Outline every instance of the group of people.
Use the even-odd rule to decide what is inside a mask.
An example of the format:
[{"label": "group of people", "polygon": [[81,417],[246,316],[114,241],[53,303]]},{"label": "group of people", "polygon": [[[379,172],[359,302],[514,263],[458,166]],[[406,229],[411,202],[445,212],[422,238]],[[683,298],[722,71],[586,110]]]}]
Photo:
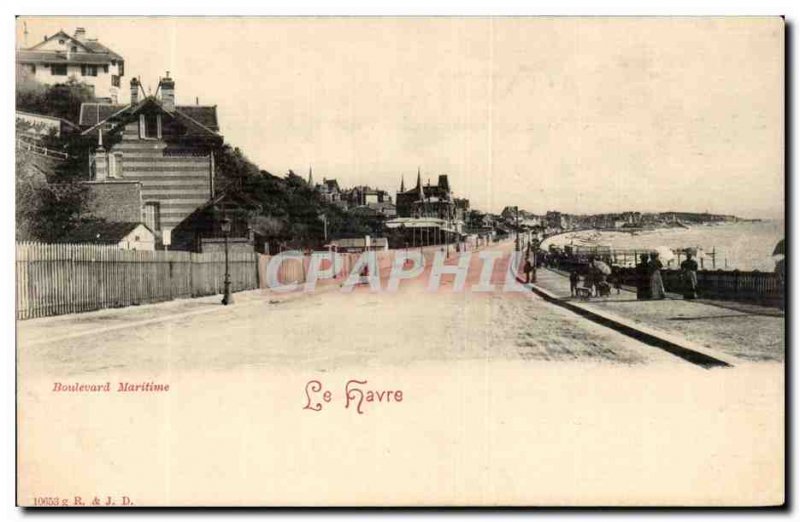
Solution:
[{"label": "group of people", "polygon": [[[666,294],[661,273],[663,266],[658,253],[640,255],[640,261],[636,266],[637,299],[664,299]],[[691,253],[687,253],[687,259],[680,264],[684,299],[693,299],[697,298],[697,272],[698,266]]]},{"label": "group of people", "polygon": [[[663,266],[658,253],[640,255],[640,261],[636,266],[636,274],[635,281],[637,292],[637,299],[666,299],[666,294],[661,272]],[[622,275],[617,268],[607,276],[595,267],[592,258],[590,260],[587,273],[583,277],[583,286],[589,290],[589,296],[609,295],[611,284],[619,295],[622,282]],[[697,299],[697,275],[698,265],[691,253],[687,253],[687,259],[680,264],[683,292],[684,299]],[[577,295],[581,277],[577,269],[572,269],[569,275],[571,296]]]},{"label": "group of people", "polygon": [[[616,294],[620,293],[622,280],[618,272],[613,272],[607,275],[595,265],[595,258],[590,255],[587,272],[583,277],[583,287],[589,290],[589,296],[609,296],[612,284],[616,290]],[[572,297],[577,294],[581,277],[577,270],[573,268],[570,273],[570,287]]]},{"label": "group of people", "polygon": [[636,275],[637,299],[664,299],[666,295],[661,274],[661,270],[664,264],[660,261],[658,253],[651,253],[649,256],[643,253],[640,257],[640,261],[636,266]]}]

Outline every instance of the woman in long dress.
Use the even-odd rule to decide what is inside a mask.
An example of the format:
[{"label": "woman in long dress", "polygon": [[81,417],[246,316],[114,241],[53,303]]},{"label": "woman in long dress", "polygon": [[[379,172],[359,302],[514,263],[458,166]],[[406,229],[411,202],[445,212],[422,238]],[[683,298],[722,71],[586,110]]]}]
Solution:
[{"label": "woman in long dress", "polygon": [[684,299],[695,299],[697,296],[697,271],[698,267],[697,262],[693,259],[691,253],[687,253],[687,259],[680,264],[681,268],[684,285]]},{"label": "woman in long dress", "polygon": [[636,276],[637,298],[641,300],[648,299],[650,296],[650,277],[648,265],[648,257],[645,253],[640,256],[640,261],[636,266]]},{"label": "woman in long dress", "polygon": [[652,253],[650,256],[649,270],[650,276],[650,297],[653,299],[664,299],[666,295],[661,274],[661,270],[664,266],[658,258],[659,257],[658,253]]}]

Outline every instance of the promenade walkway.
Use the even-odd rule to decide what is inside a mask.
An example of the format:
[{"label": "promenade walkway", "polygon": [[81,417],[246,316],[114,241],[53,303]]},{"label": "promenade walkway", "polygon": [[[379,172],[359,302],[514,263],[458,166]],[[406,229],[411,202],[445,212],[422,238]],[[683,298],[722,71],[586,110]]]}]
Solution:
[{"label": "promenade walkway", "polygon": [[752,305],[702,300],[688,301],[675,294],[669,294],[665,300],[637,300],[633,290],[625,288],[618,295],[613,288],[610,297],[583,299],[571,297],[568,278],[560,273],[547,269],[539,269],[537,273],[537,286],[546,290],[563,300],[579,303],[587,309],[603,311],[666,333],[670,335],[682,337],[694,343],[739,359],[749,361],[783,361],[785,353],[785,319],[783,313],[776,309]]}]

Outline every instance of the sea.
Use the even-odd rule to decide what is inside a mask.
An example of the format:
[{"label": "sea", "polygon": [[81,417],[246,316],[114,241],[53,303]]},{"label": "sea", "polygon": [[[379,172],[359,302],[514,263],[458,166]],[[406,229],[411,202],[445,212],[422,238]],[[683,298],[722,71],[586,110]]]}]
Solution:
[{"label": "sea", "polygon": [[[701,258],[705,269],[774,271],[777,258],[772,255],[777,243],[785,237],[785,224],[783,220],[763,220],[757,221],[689,226],[689,228],[666,228],[631,232],[596,230],[589,230],[569,232],[548,238],[542,243],[542,248],[547,249],[549,245],[608,246],[614,249],[652,249],[660,247],[667,247],[674,250],[693,247],[698,249],[698,263]],[[677,261],[673,260],[667,266],[676,265]],[[716,253],[712,262],[712,254]]]}]

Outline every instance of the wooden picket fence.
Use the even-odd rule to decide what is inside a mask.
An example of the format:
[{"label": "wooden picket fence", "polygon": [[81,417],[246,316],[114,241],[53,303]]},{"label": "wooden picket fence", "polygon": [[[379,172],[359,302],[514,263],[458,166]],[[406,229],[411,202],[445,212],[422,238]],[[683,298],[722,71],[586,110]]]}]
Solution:
[{"label": "wooden picket fence", "polygon": [[[224,280],[224,252],[196,253],[177,251],[144,251],[124,250],[114,246],[83,244],[50,244],[24,242],[16,244],[16,319],[27,319],[135,305],[222,293]],[[270,288],[266,272],[272,256],[246,252],[230,252],[229,262],[233,291]],[[277,277],[278,284],[305,283],[310,263],[310,254],[284,260],[279,266]],[[351,273],[360,254],[341,254],[337,259],[336,271],[339,277],[320,281],[321,285],[339,283]],[[376,253],[380,274],[389,274],[396,251],[381,251]],[[435,255],[443,247],[426,247],[421,250],[427,264],[431,263]]]},{"label": "wooden picket fence", "polygon": [[[116,247],[85,244],[48,244],[24,242],[16,244],[16,313],[18,320],[134,305],[173,299],[217,294],[223,292],[224,272],[224,253],[196,253],[173,251],[143,251],[123,250]],[[231,252],[229,262],[233,292],[258,288],[257,253]]]}]

